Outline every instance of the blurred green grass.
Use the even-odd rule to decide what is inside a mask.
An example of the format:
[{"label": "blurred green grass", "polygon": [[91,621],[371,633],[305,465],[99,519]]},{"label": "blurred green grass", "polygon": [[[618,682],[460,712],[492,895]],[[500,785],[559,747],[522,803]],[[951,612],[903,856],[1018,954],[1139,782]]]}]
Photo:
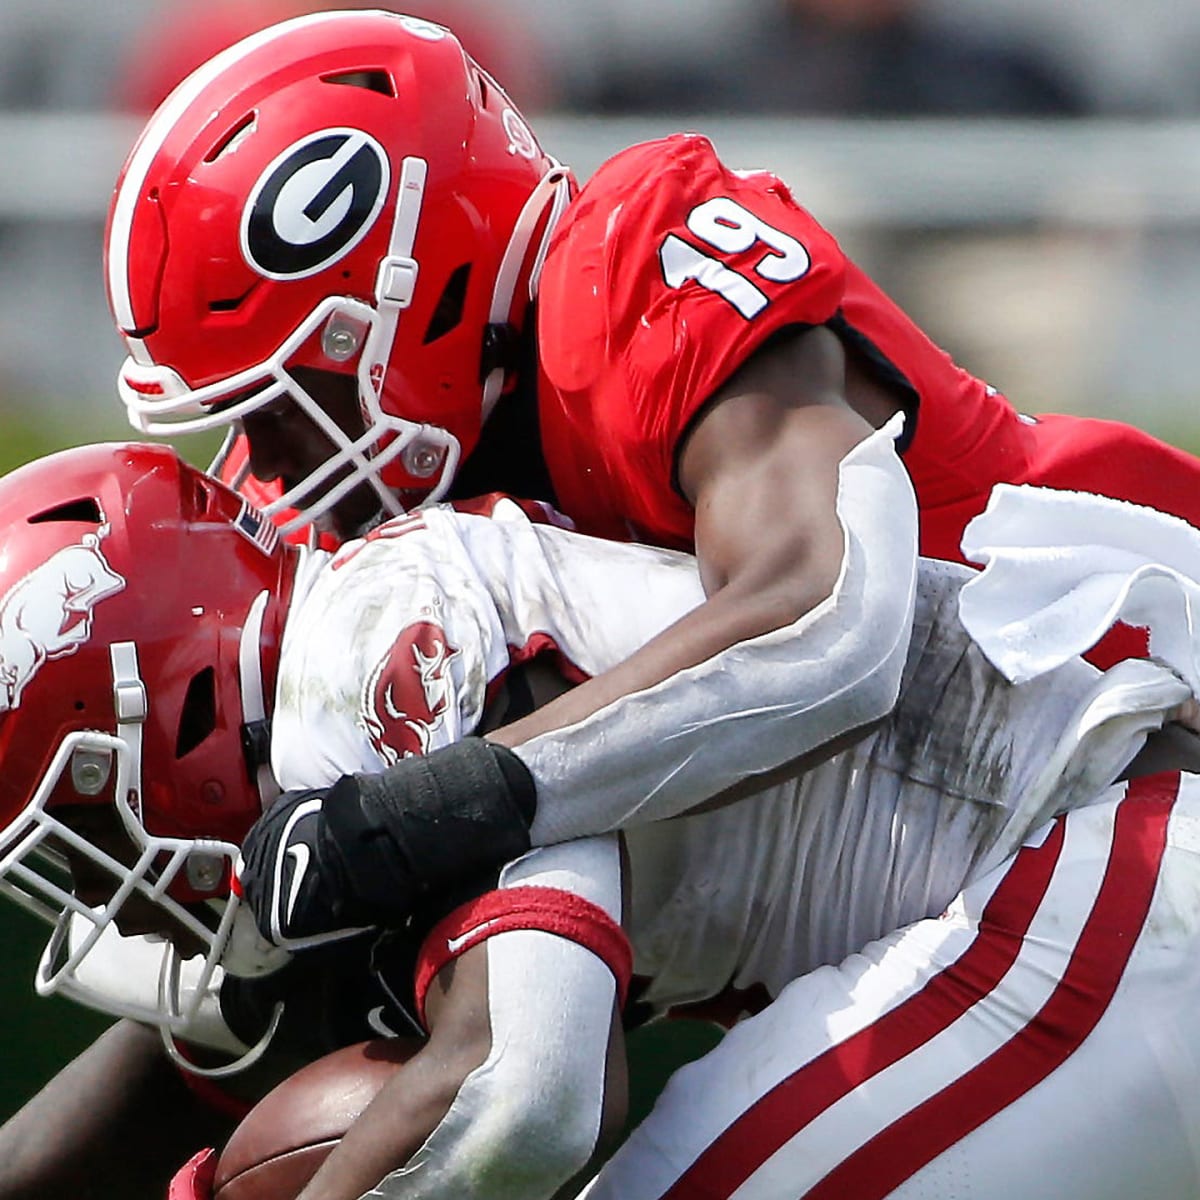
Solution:
[{"label": "blurred green grass", "polygon": [[[14,405],[9,412],[0,407],[0,475],[53,451],[97,441],[122,441],[155,440],[142,438],[125,422],[115,397],[108,405],[109,416],[104,416],[105,406],[98,403],[81,406],[80,419],[69,424],[61,418],[41,419],[33,415],[39,408],[33,403]],[[203,467],[208,465],[221,442],[220,432],[173,438],[172,443],[187,460]]]}]

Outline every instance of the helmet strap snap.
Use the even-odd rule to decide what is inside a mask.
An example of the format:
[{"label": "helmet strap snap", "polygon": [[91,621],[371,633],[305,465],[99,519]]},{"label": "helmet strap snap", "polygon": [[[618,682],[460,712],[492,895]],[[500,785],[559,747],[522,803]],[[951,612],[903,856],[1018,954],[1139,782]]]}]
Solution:
[{"label": "helmet strap snap", "polygon": [[520,355],[520,335],[515,325],[510,322],[488,323],[484,329],[479,381],[483,383],[494,370],[502,369],[506,374],[518,368]]}]

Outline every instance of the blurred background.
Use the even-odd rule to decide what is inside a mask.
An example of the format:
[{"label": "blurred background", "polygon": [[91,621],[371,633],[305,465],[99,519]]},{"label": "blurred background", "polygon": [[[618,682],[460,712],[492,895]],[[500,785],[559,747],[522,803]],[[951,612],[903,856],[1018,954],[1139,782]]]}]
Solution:
[{"label": "blurred background", "polygon": [[[1200,7],[1194,0],[862,0],[450,0],[399,7],[449,24],[534,121],[547,148],[585,177],[611,153],[635,140],[687,127],[707,132],[731,165],[774,169],[855,257],[960,362],[1004,391],[1025,411],[1075,411],[1122,418],[1190,448],[1200,449],[1193,377],[1200,297]],[[117,172],[146,116],[184,74],[225,45],[277,19],[328,6],[289,0],[0,0],[0,471],[50,449],[93,439],[130,437],[113,385],[122,350],[108,317],[101,276],[102,221]],[[33,999],[29,982],[42,934],[5,905],[0,910],[0,941],[12,960],[0,1001],[6,1043],[0,1049],[0,1119],[12,1112],[50,1071],[94,1035],[98,1022],[68,1005]]]}]

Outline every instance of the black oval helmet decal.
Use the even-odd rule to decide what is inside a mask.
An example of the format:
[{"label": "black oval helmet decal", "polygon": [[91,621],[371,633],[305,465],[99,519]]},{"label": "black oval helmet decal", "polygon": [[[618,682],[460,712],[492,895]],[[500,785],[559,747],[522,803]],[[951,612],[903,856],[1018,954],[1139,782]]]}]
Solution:
[{"label": "black oval helmet decal", "polygon": [[381,145],[361,130],[341,128],[319,131],[292,145],[271,163],[252,190],[243,215],[241,233],[242,249],[248,263],[267,277],[281,279],[309,276],[341,258],[368,233],[384,204],[390,179],[388,159]]}]

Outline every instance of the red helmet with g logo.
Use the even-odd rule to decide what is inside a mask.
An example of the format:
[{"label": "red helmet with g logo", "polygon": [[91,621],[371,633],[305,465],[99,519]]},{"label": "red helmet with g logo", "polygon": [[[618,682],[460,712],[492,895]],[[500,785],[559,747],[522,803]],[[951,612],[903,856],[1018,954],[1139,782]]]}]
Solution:
[{"label": "red helmet with g logo", "polygon": [[[111,308],[130,351],[118,384],[135,428],[159,435],[226,424],[287,394],[303,407],[336,448],[332,458],[278,501],[310,520],[363,480],[373,483],[385,511],[398,512],[397,491],[438,498],[478,439],[480,427],[503,386],[513,330],[521,328],[550,229],[569,198],[569,173],[545,154],[512,102],[445,28],[416,18],[374,11],[316,13],[274,26],[229,48],[187,78],[153,115],[123,168],[111,205],[106,238],[106,274]],[[344,433],[295,378],[298,366],[336,372],[354,379],[366,432]]]}]

